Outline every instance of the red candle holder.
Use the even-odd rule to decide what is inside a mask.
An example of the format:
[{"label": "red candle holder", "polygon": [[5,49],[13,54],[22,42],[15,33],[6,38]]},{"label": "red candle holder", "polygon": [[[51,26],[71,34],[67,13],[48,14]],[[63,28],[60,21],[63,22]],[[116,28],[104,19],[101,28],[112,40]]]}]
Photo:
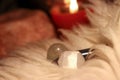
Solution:
[{"label": "red candle holder", "polygon": [[86,15],[86,11],[83,9],[82,9],[75,13],[63,12],[60,10],[60,6],[53,6],[50,12],[51,16],[53,21],[57,27],[58,28],[71,29],[72,29],[73,26],[79,24],[85,24],[89,23],[89,21]]}]

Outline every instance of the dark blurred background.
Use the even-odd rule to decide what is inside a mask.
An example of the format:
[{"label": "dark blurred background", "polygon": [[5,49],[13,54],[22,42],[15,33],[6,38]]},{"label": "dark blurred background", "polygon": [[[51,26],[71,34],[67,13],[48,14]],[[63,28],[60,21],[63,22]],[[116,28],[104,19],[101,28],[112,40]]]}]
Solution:
[{"label": "dark blurred background", "polygon": [[[7,12],[14,9],[21,8],[37,9],[43,10],[44,11],[48,13],[50,8],[50,5],[53,4],[54,1],[63,1],[61,0],[0,0],[0,14]],[[116,0],[103,0],[106,1],[107,3],[111,2],[114,2]],[[89,0],[79,0],[78,1],[86,2]]]},{"label": "dark blurred background", "polygon": [[40,9],[48,13],[49,7],[47,2],[50,0],[0,0],[0,14],[2,14],[9,11],[14,9],[23,8],[36,9]]}]

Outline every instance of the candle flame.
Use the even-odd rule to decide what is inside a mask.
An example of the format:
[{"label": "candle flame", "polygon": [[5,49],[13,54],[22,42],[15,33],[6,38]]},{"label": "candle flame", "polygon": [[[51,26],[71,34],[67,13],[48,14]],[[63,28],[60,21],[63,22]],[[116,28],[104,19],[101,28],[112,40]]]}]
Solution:
[{"label": "candle flame", "polygon": [[[69,10],[70,8],[70,13],[76,13],[77,12],[79,8],[78,5],[77,0],[70,0],[70,6]],[[66,0],[66,1],[67,1],[68,0]]]}]

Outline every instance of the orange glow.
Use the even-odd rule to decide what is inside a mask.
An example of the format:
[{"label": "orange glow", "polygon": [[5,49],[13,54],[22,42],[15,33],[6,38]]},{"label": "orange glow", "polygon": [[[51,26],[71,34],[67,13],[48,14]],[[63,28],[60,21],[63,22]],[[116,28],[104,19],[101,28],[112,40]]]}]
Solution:
[{"label": "orange glow", "polygon": [[67,6],[70,2],[70,0],[64,0],[64,2]]}]

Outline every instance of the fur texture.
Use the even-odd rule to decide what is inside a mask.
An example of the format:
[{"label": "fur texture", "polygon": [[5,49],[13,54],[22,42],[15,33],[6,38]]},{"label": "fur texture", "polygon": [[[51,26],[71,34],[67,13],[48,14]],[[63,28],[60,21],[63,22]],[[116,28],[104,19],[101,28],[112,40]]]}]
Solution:
[{"label": "fur texture", "polygon": [[[86,8],[88,14],[89,20],[90,18],[91,23],[90,27],[86,27],[82,25],[81,24],[79,28],[75,28],[71,31],[65,30],[60,30],[63,34],[65,36],[68,38],[67,40],[63,38],[61,40],[57,39],[53,39],[35,43],[36,44],[30,44],[27,46],[17,50],[10,54],[10,57],[6,58],[7,59],[0,60],[0,80],[120,80],[120,49],[119,51],[120,45],[119,46],[120,38],[120,9],[119,0],[112,3],[108,3],[104,2],[107,0],[99,0],[93,1],[95,0],[91,0],[89,1],[93,4],[89,5],[85,5],[85,7],[91,7],[94,11],[95,12],[91,12]],[[48,47],[54,43],[61,43],[66,45],[70,50],[74,50],[86,48],[91,47],[91,49],[95,49],[93,53],[93,56],[89,57],[91,58],[85,62],[82,66],[77,69],[65,69],[58,67],[58,66],[51,63],[46,59],[46,55]]]}]

